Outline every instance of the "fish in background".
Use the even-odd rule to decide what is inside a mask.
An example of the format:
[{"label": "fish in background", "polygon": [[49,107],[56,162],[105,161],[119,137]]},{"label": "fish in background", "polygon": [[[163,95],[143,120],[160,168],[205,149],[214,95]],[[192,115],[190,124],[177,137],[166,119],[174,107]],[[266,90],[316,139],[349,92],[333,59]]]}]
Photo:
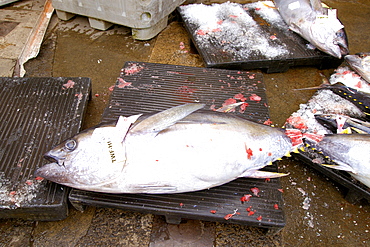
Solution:
[{"label": "fish in background", "polygon": [[363,121],[359,119],[349,117],[344,115],[332,114],[315,114],[315,119],[322,125],[333,133],[344,134],[358,133],[361,134],[370,134],[370,122]]},{"label": "fish in background", "polygon": [[78,189],[100,192],[113,193],[147,193],[154,194],[177,193],[201,190],[224,184],[240,177],[269,178],[284,176],[284,174],[259,170],[292,151],[293,147],[290,138],[280,129],[252,122],[236,116],[220,112],[201,110],[204,104],[185,104],[148,116],[137,115],[128,117],[120,117],[117,123],[97,127],[86,130],[60,144],[44,156],[52,162],[39,168],[34,174],[48,180]]},{"label": "fish in background", "polygon": [[349,53],[347,37],[343,25],[337,18],[335,10],[324,7],[320,0],[274,0],[275,7],[278,9],[282,17],[292,31],[296,32],[318,49],[328,54],[340,59],[343,56]]},{"label": "fish in background", "polygon": [[357,72],[361,77],[369,83],[370,83],[370,53],[358,53],[354,55],[349,55],[345,56],[345,61],[349,64],[351,68]]},{"label": "fish in background", "polygon": [[370,134],[332,134],[330,135],[325,135],[320,142],[314,142],[309,139],[305,140],[314,150],[321,153],[336,164],[322,164],[322,165],[339,170],[347,171],[353,177],[368,187],[370,187]]}]

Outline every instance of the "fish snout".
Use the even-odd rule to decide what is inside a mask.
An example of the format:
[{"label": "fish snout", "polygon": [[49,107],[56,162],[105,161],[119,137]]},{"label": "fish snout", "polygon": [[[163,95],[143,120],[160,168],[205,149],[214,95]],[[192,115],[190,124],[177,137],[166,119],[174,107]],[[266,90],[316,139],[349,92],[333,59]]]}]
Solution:
[{"label": "fish snout", "polygon": [[336,40],[336,44],[339,47],[341,56],[344,56],[349,54],[348,41],[346,33],[344,29],[340,29],[340,30],[336,32],[336,37],[335,42]]},{"label": "fish snout", "polygon": [[65,155],[62,154],[64,153],[60,151],[56,152],[53,150],[51,150],[44,154],[44,158],[49,161],[49,162],[58,164],[59,166],[63,166],[65,158]]}]

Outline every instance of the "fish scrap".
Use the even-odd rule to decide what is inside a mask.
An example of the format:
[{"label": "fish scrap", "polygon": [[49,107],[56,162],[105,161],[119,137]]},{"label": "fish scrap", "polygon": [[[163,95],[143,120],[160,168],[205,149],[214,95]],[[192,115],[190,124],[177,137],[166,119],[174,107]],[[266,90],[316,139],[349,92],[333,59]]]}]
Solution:
[{"label": "fish scrap", "polygon": [[326,6],[324,7],[320,0],[274,0],[275,7],[277,8],[284,20],[292,31],[296,32],[318,49],[328,54],[340,59],[343,56],[348,54],[349,52],[347,39],[344,27],[337,17],[335,9],[331,9]]}]

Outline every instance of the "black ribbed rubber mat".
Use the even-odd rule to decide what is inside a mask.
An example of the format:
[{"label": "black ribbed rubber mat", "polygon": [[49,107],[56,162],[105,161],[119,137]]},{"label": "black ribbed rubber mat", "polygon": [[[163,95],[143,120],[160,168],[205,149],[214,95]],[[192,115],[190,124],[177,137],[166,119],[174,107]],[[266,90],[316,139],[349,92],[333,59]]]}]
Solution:
[{"label": "black ribbed rubber mat", "polygon": [[[267,120],[269,115],[262,74],[237,71],[188,67],[148,63],[127,62],[124,67],[112,93],[109,105],[104,112],[102,122],[114,121],[121,115],[127,116],[135,114],[162,110],[185,103],[194,102],[206,103],[206,108],[218,108],[227,100],[244,96],[245,102],[249,104],[243,113],[239,107],[232,113],[262,123]],[[281,228],[286,224],[282,208],[283,202],[281,192],[277,189],[281,188],[279,179],[266,180],[241,178],[227,184],[207,190],[188,193],[161,195],[133,194],[111,194],[91,192],[72,189],[69,198],[72,204],[78,208],[82,205],[104,206],[149,213],[164,215],[169,223],[180,223],[182,218],[235,223],[268,228]],[[253,194],[250,188],[258,188],[260,191],[258,196],[254,196],[247,202],[242,203],[240,199],[246,194]],[[277,171],[277,165],[269,166],[269,171]],[[233,215],[228,221],[223,217],[228,216]],[[257,103],[256,98],[260,99]]]},{"label": "black ribbed rubber mat", "polygon": [[[186,11],[187,5],[178,7],[178,10],[184,22],[184,24],[194,44],[207,67],[229,69],[241,69],[245,70],[260,69],[264,69],[268,73],[283,72],[287,71],[290,67],[305,66],[314,66],[320,69],[337,68],[343,61],[318,50],[308,48],[308,42],[297,34],[290,30],[280,17],[280,20],[275,19],[271,20],[272,13],[262,14],[261,9],[257,7],[256,3],[242,5],[228,2],[223,4],[220,12],[208,18],[209,22],[209,28],[204,29],[204,16],[213,12],[209,10],[200,11],[195,9],[188,15]],[[280,55],[266,56],[270,52],[274,49],[284,48],[288,52],[282,53],[280,49],[275,51]],[[232,5],[240,5],[240,12],[232,12]],[[257,45],[255,40],[265,39],[263,43]],[[232,23],[229,27],[220,26],[227,22]],[[253,19],[254,23],[247,23],[249,18]],[[195,4],[191,6],[196,6],[202,8],[202,4]],[[245,52],[248,48],[252,52]],[[241,19],[243,15],[247,17]]]},{"label": "black ribbed rubber mat", "polygon": [[91,85],[89,78],[60,78],[0,78],[0,107],[1,111],[0,124],[0,218],[20,218],[28,220],[59,220],[65,218],[68,212],[67,201],[67,194],[68,190],[64,187],[34,177],[34,170],[48,162],[43,157],[44,153],[63,140],[79,132],[84,113],[90,93]]},{"label": "black ribbed rubber mat", "polygon": [[342,190],[344,196],[347,201],[351,203],[356,203],[364,199],[370,202],[370,189],[366,186],[360,182],[351,177],[349,173],[342,171],[326,167],[319,164],[314,163],[313,161],[318,155],[323,158],[325,156],[318,154],[314,155],[310,153],[301,153],[297,154],[293,154],[294,157],[302,161],[307,165],[314,169],[323,174],[342,187],[345,190]]}]

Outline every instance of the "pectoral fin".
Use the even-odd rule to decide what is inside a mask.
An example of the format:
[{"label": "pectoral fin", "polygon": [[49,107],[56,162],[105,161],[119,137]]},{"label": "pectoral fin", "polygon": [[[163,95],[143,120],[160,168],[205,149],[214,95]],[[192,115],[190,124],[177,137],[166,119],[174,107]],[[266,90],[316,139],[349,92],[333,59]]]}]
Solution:
[{"label": "pectoral fin", "polygon": [[256,170],[249,170],[247,171],[246,171],[241,175],[238,177],[256,178],[276,178],[285,176],[290,174],[282,173],[272,172]]},{"label": "pectoral fin", "polygon": [[176,193],[177,191],[177,187],[173,186],[166,185],[162,185],[144,184],[140,184],[136,185],[133,185],[131,188],[130,192],[133,193],[140,193],[157,194]]}]

